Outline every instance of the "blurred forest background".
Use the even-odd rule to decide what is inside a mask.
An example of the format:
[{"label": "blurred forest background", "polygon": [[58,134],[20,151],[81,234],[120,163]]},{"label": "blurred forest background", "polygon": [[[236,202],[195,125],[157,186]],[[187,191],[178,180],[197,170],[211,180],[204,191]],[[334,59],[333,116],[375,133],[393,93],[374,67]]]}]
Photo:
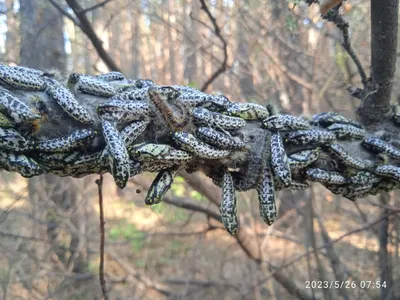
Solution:
[{"label": "blurred forest background", "polygon": [[[144,206],[144,196],[155,174],[143,174],[130,179],[127,188],[119,190],[109,175],[104,176],[104,200],[106,227],[105,270],[110,299],[280,299],[387,299],[400,297],[400,287],[391,285],[400,279],[399,235],[400,223],[394,207],[400,207],[398,196],[370,197],[353,202],[334,195],[317,184],[305,192],[279,191],[279,219],[269,228],[259,216],[256,192],[237,193],[242,229],[237,237],[230,236],[219,221],[217,205],[221,192],[207,177],[197,173],[177,178],[164,203],[151,207]],[[216,35],[214,26],[197,0],[1,0],[0,5],[0,61],[6,64],[18,64],[41,69],[56,69],[63,73],[76,72],[95,74],[108,71],[113,64],[128,77],[152,79],[159,84],[184,84],[215,93],[223,93],[233,101],[265,103],[272,102],[282,111],[298,115],[308,115],[329,110],[352,116],[357,103],[345,90],[348,85],[360,83],[357,70],[341,46],[342,37],[333,25],[322,20],[317,5],[308,7],[298,0],[215,0],[206,2],[219,27],[221,36]],[[98,276],[99,254],[99,218],[96,176],[74,179],[47,175],[27,180],[16,174],[0,171],[0,299],[101,299]],[[352,43],[366,70],[369,65],[369,1],[348,1],[342,9],[345,19],[350,22]],[[372,281],[370,286],[336,289],[306,288],[306,281],[327,280]],[[387,288],[380,289],[372,284],[377,281],[386,281]],[[222,70],[215,80],[205,85],[217,70]],[[400,88],[394,86],[394,97],[400,96]]]}]

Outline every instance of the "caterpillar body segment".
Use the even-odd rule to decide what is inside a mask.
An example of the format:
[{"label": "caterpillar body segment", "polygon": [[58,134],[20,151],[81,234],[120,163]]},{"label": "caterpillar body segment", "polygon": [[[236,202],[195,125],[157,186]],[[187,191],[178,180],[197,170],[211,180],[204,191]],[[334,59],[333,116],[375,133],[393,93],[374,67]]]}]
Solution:
[{"label": "caterpillar body segment", "polygon": [[136,88],[141,89],[157,85],[152,80],[148,79],[137,79],[133,81]]},{"label": "caterpillar body segment", "polygon": [[2,113],[0,111],[0,127],[5,128],[10,128],[15,126],[15,123],[10,119]]},{"label": "caterpillar body segment", "polygon": [[139,158],[137,159],[153,158],[167,154],[172,150],[174,149],[173,147],[166,144],[141,143],[132,146],[128,148],[129,153],[133,156]]},{"label": "caterpillar body segment", "polygon": [[372,188],[373,188],[373,184],[371,182],[370,184],[356,185],[357,186],[349,185],[345,187],[347,188],[342,194],[343,196],[352,201],[354,201],[359,198],[364,198],[369,195]]},{"label": "caterpillar body segment", "polygon": [[300,191],[308,189],[310,186],[311,185],[307,182],[303,182],[292,180],[291,185],[290,184],[289,189],[294,190]]},{"label": "caterpillar body segment", "polygon": [[332,155],[334,157],[340,161],[343,164],[349,167],[350,167],[363,170],[363,169],[367,169],[371,166],[368,166],[365,162],[354,157],[349,154],[341,145],[337,144],[331,144],[329,148],[329,151]]},{"label": "caterpillar body segment", "polygon": [[229,115],[230,116],[239,117],[245,120],[261,120],[266,118],[270,116],[268,109],[265,107],[259,104],[253,103],[232,103],[226,110],[225,114]]},{"label": "caterpillar body segment", "polygon": [[400,159],[400,149],[399,149],[384,141],[380,139],[371,137],[364,140],[362,144],[364,147],[372,151],[385,154],[395,159]]},{"label": "caterpillar body segment", "polygon": [[385,177],[389,177],[398,182],[399,184],[400,182],[400,167],[399,167],[392,165],[379,165],[381,166],[377,166],[374,170],[375,174],[377,174]]},{"label": "caterpillar body segment", "polygon": [[281,136],[278,132],[271,132],[271,165],[274,173],[279,179],[286,187],[290,186],[292,179],[290,167],[290,163],[286,154],[283,144]]},{"label": "caterpillar body segment", "polygon": [[227,171],[223,174],[222,185],[222,200],[219,209],[224,227],[232,235],[236,235],[239,227],[239,219],[237,213],[237,202],[233,180],[231,174]]},{"label": "caterpillar body segment", "polygon": [[[153,87],[148,90],[149,97],[151,101],[161,115],[165,122],[169,127],[173,131],[181,130],[187,126],[190,121],[190,117],[189,110],[180,102],[176,100],[180,93],[180,92],[172,88],[167,86],[168,87],[158,88]],[[171,105],[172,103],[179,111],[178,115]],[[168,103],[169,98],[171,103]]]},{"label": "caterpillar body segment", "polygon": [[8,116],[12,118],[15,123],[31,123],[37,121],[41,119],[40,115],[32,111],[26,104],[15,97],[11,94],[0,88],[0,110],[6,112]]},{"label": "caterpillar body segment", "polygon": [[328,127],[327,126],[327,130],[332,132],[335,133],[337,138],[340,139],[346,138],[345,139],[351,138],[356,139],[363,139],[365,135],[365,130],[362,128],[357,127],[352,125],[336,123],[337,124],[333,124]]},{"label": "caterpillar body segment", "polygon": [[28,178],[42,174],[44,171],[34,160],[22,154],[9,153],[1,152],[0,150],[0,166],[7,171],[12,172],[17,172],[24,177]]},{"label": "caterpillar body segment", "polygon": [[242,118],[234,117],[229,116],[214,112],[213,114],[212,112],[212,124],[216,127],[223,129],[232,130],[236,130],[242,128],[246,125],[246,122]]},{"label": "caterpillar body segment", "polygon": [[4,128],[0,127],[0,152],[2,148],[3,149],[15,152],[24,152],[28,151],[33,150],[35,146],[34,142],[22,136],[19,132],[14,129],[10,128]]},{"label": "caterpillar body segment", "polygon": [[387,192],[393,191],[395,189],[400,187],[400,183],[397,181],[386,177],[386,178],[381,179],[377,184],[374,184],[373,188],[368,192],[372,195],[376,195],[382,191]]},{"label": "caterpillar body segment", "polygon": [[163,162],[158,161],[155,165],[154,161],[150,160],[145,160],[141,162],[141,172],[159,172],[163,170],[172,168],[177,167],[178,167],[180,163],[175,161],[161,161]]},{"label": "caterpillar body segment", "polygon": [[89,94],[102,97],[111,97],[115,95],[117,91],[115,87],[109,83],[103,80],[91,76],[74,73],[69,76],[67,87],[75,87],[79,91],[83,93]]},{"label": "caterpillar body segment", "polygon": [[110,98],[109,100],[120,100],[125,101],[129,100],[134,101],[148,101],[149,99],[148,91],[149,87],[144,87],[144,88],[129,90],[122,92],[119,93]]},{"label": "caterpillar body segment", "polygon": [[336,136],[334,133],[326,131],[322,131],[316,130],[310,129],[312,130],[301,130],[290,132],[286,137],[285,141],[288,143],[297,145],[324,144],[329,144],[333,141],[335,140]]},{"label": "caterpillar body segment", "polygon": [[124,80],[126,79],[124,75],[122,73],[115,71],[114,71],[107,73],[94,76],[96,77],[94,78],[99,79],[105,81],[119,81]]},{"label": "caterpillar body segment", "polygon": [[356,186],[357,185],[377,184],[378,183],[381,181],[381,178],[372,173],[368,171],[359,171],[354,175],[349,178],[349,183]]},{"label": "caterpillar body segment", "polygon": [[197,136],[199,137],[207,143],[222,149],[245,149],[246,146],[244,142],[237,138],[232,137],[222,132],[220,132],[212,128],[208,127],[199,127],[196,131]]},{"label": "caterpillar body segment", "polygon": [[149,121],[136,121],[126,126],[120,133],[126,146],[128,147],[134,143],[140,135],[144,132],[147,127],[149,123]]},{"label": "caterpillar body segment", "polygon": [[263,128],[271,130],[278,130],[282,131],[295,130],[305,130],[310,128],[309,122],[305,118],[288,115],[273,115],[263,120],[262,125]]},{"label": "caterpillar body segment", "polygon": [[348,183],[348,180],[343,176],[339,173],[334,171],[330,171],[318,168],[311,168],[306,171],[307,176],[310,180],[326,184],[344,185],[344,184]]},{"label": "caterpillar body segment", "polygon": [[191,114],[194,119],[194,121],[198,123],[203,125],[210,126],[210,124],[213,124],[213,115],[211,111],[202,107],[198,107],[198,108],[193,109]]},{"label": "caterpillar body segment", "polygon": [[352,125],[359,128],[363,128],[363,126],[357,122],[352,120],[350,120],[343,116],[335,112],[324,112],[314,115],[310,122],[311,124],[324,127],[327,127],[335,123]]},{"label": "caterpillar body segment", "polygon": [[113,177],[116,183],[121,189],[125,187],[128,180],[130,176],[129,160],[129,156],[125,145],[123,139],[115,127],[113,123],[103,119],[102,124],[103,133],[106,143],[108,147],[110,163],[110,167],[112,172]]},{"label": "caterpillar body segment", "polygon": [[22,66],[9,66],[1,65],[1,68],[8,68],[17,72],[25,73],[32,76],[36,76],[38,77],[43,75],[44,74],[42,71],[35,69]]},{"label": "caterpillar body segment", "polygon": [[123,140],[121,136],[114,126],[114,124],[106,120],[102,120],[102,125],[103,133],[107,146],[108,153],[108,157],[110,162],[110,166],[112,174],[116,183],[120,188],[124,188],[130,175],[129,162],[129,157]]},{"label": "caterpillar body segment", "polygon": [[32,72],[28,72],[20,69],[5,66],[0,69],[0,82],[4,84],[6,87],[8,86],[14,89],[18,89],[30,91],[44,91],[44,85],[45,81],[40,77],[38,75],[34,75]]},{"label": "caterpillar body segment", "polygon": [[94,122],[94,120],[84,107],[75,99],[75,97],[68,89],[54,81],[50,82],[47,82],[45,91],[63,110],[65,112],[70,116],[81,123],[90,124]]},{"label": "caterpillar body segment", "polygon": [[275,186],[273,177],[272,172],[270,168],[267,163],[267,166],[265,167],[261,177],[260,183],[257,189],[258,193],[259,205],[260,214],[263,219],[265,223],[271,226],[275,220],[277,216],[277,212],[275,198]]},{"label": "caterpillar body segment", "polygon": [[192,160],[193,158],[193,156],[187,152],[182,150],[171,149],[166,155],[165,153],[165,155],[153,158],[155,160],[154,161],[166,163],[170,162],[174,162],[178,164],[182,163],[183,162],[188,162]]},{"label": "caterpillar body segment", "polygon": [[202,107],[199,107],[192,110],[192,116],[195,122],[205,126],[216,127],[221,128],[219,129],[236,130],[242,128],[246,125],[246,121],[241,118],[229,116],[214,112]]},{"label": "caterpillar body segment", "polygon": [[57,138],[38,142],[35,148],[40,151],[47,152],[67,152],[74,149],[78,148],[86,144],[89,144],[94,138],[96,133],[90,129],[81,129],[75,131],[71,134],[65,137]]},{"label": "caterpillar body segment", "polygon": [[192,134],[185,132],[175,132],[171,135],[173,139],[180,148],[196,155],[203,158],[214,159],[218,159],[223,158],[229,156],[230,151],[226,150],[221,150],[213,147],[195,138]]},{"label": "caterpillar body segment", "polygon": [[145,204],[150,205],[157,204],[161,202],[163,197],[167,191],[171,188],[175,174],[177,173],[176,170],[167,169],[165,170],[160,171],[152,183],[145,199]]},{"label": "caterpillar body segment", "polygon": [[149,106],[146,102],[132,101],[114,100],[110,100],[100,105],[96,108],[98,113],[102,118],[112,122],[122,123],[129,122],[133,121],[146,120],[150,117],[151,113]]},{"label": "caterpillar body segment", "polygon": [[314,163],[319,159],[320,153],[320,148],[314,148],[316,149],[309,150],[305,150],[297,152],[292,154],[288,157],[291,170],[302,169]]}]

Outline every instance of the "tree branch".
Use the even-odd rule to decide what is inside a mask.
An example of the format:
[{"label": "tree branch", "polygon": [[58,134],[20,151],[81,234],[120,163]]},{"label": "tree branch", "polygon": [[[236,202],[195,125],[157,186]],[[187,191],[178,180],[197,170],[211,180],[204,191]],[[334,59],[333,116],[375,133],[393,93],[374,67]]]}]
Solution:
[{"label": "tree branch", "polygon": [[117,65],[113,59],[109,56],[108,52],[103,48],[103,42],[99,39],[87,17],[82,11],[84,11],[80,5],[77,0],[66,0],[66,1],[70,7],[74,12],[80,23],[80,27],[90,40],[95,48],[98,54],[110,70],[117,71],[121,72],[120,68]]},{"label": "tree branch", "polygon": [[398,0],[371,0],[371,82],[367,88],[364,100],[359,113],[364,117],[372,121],[378,121],[390,114],[390,108],[391,94],[394,81],[394,77],[396,69],[398,24],[398,11],[399,5]]},{"label": "tree branch", "polygon": [[85,14],[96,9],[106,5],[108,3],[114,0],[104,0],[104,1],[90,7],[82,10],[78,13],[81,14]]},{"label": "tree branch", "polygon": [[98,187],[99,203],[99,207],[100,229],[100,254],[99,275],[101,288],[104,299],[107,300],[109,299],[104,274],[104,257],[105,235],[105,231],[104,227],[105,223],[104,221],[103,200],[103,190],[102,192],[103,184],[103,175],[101,174],[99,179],[95,180]]},{"label": "tree branch", "polygon": [[221,31],[218,25],[215,17],[213,17],[211,13],[204,0],[200,0],[201,5],[201,9],[204,10],[214,27],[214,31],[215,35],[219,38],[222,43],[223,47],[223,52],[224,56],[223,61],[220,66],[203,85],[201,89],[201,91],[206,91],[209,85],[210,85],[226,70],[227,66],[228,55],[227,48],[227,43],[223,36],[222,37]]}]

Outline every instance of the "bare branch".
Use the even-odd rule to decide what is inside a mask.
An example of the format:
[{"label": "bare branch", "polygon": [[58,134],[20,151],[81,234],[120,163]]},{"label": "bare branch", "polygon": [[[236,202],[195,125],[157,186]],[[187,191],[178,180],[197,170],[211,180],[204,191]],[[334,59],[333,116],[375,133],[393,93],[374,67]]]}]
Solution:
[{"label": "bare branch", "polygon": [[108,3],[114,0],[106,0],[102,2],[85,9],[84,9],[80,11],[79,10],[79,14],[85,14],[96,9],[106,5]]},{"label": "bare branch", "polygon": [[359,74],[361,78],[361,81],[365,87],[367,83],[367,76],[364,70],[360,61],[351,45],[351,41],[349,31],[349,25],[342,17],[339,13],[339,6],[338,6],[328,12],[328,14],[323,16],[327,20],[334,23],[338,29],[342,32],[343,40],[342,46],[351,58],[355,64],[358,70]]},{"label": "bare branch", "polygon": [[72,9],[80,22],[80,27],[90,40],[95,48],[97,52],[100,57],[108,67],[110,70],[122,72],[120,69],[115,62],[104,48],[103,43],[98,37],[86,15],[80,12],[83,10],[77,0],[66,0],[71,9]]},{"label": "bare branch", "polygon": [[102,192],[103,184],[103,175],[100,175],[100,178],[96,180],[95,184],[96,183],[98,187],[99,202],[100,234],[100,254],[99,275],[101,288],[103,295],[104,299],[108,300],[109,299],[104,274],[104,253],[105,235],[105,231],[104,227],[105,223],[104,220],[103,199],[103,190]]},{"label": "bare branch", "polygon": [[52,5],[63,15],[67,17],[69,19],[77,26],[82,29],[81,26],[80,22],[71,14],[67,11],[59,4],[54,0],[49,0]]},{"label": "bare branch", "polygon": [[214,31],[215,35],[219,38],[222,43],[223,47],[224,58],[222,63],[221,64],[221,65],[212,75],[203,85],[201,89],[201,91],[206,91],[209,85],[219,77],[226,70],[227,66],[228,55],[227,48],[227,43],[223,36],[222,37],[221,31],[217,23],[216,19],[212,15],[204,0],[200,0],[201,5],[201,9],[203,9],[212,23],[214,27]]}]

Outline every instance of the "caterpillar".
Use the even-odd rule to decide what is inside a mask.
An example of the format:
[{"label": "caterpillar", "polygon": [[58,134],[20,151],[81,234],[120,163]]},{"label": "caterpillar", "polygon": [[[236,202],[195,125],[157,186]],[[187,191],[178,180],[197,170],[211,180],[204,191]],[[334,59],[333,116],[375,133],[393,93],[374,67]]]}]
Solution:
[{"label": "caterpillar", "polygon": [[385,177],[389,177],[396,181],[400,183],[400,167],[399,167],[392,165],[379,165],[381,166],[377,166],[374,170],[375,174],[377,174]]},{"label": "caterpillar", "polygon": [[175,100],[179,96],[179,92],[170,87],[155,88],[153,87],[148,90],[149,97],[151,101],[159,112],[161,116],[170,129],[175,131],[184,129],[188,125],[190,121],[190,117],[188,109],[184,105],[178,101],[173,102],[175,106],[179,111],[179,116],[167,102],[168,99]]},{"label": "caterpillar", "polygon": [[277,212],[275,200],[275,191],[274,180],[270,168],[267,164],[262,175],[260,184],[258,188],[259,210],[261,216],[265,223],[271,226],[274,222],[277,216]]},{"label": "caterpillar", "polygon": [[7,115],[11,117],[15,123],[31,123],[41,119],[40,115],[32,111],[25,103],[14,97],[14,96],[2,89],[0,89],[0,109],[4,110],[7,114]]},{"label": "caterpillar", "polygon": [[319,159],[320,153],[320,148],[314,148],[316,149],[309,150],[305,150],[297,152],[292,154],[288,157],[291,170],[302,169],[314,163]]},{"label": "caterpillar", "polygon": [[245,149],[245,143],[238,138],[237,137],[235,138],[228,135],[222,132],[220,132],[212,128],[208,127],[201,127],[197,129],[196,128],[196,133],[198,137],[199,137],[207,143],[212,144],[210,145],[216,146],[222,149],[232,149],[230,150],[239,149]]},{"label": "caterpillar", "polygon": [[174,148],[170,146],[165,144],[139,143],[128,148],[129,153],[133,156],[138,158],[139,159],[148,158],[152,158],[164,155],[170,152]]},{"label": "caterpillar", "polygon": [[102,97],[110,97],[114,96],[117,92],[114,86],[100,79],[86,75],[78,74],[79,73],[74,73],[69,76],[67,86],[70,88],[75,87],[79,91],[83,93],[89,94]]},{"label": "caterpillar", "polygon": [[388,156],[393,158],[396,159],[400,159],[400,150],[386,142],[382,140],[377,138],[372,137],[370,138],[365,139],[362,143],[363,146],[368,149],[375,152],[387,154]]},{"label": "caterpillar", "polygon": [[213,127],[218,127],[222,129],[232,130],[236,130],[244,127],[247,123],[242,118],[234,117],[229,116],[218,113],[212,112],[205,108],[199,107],[192,110],[192,115],[195,121],[200,124]]},{"label": "caterpillar", "polygon": [[46,88],[45,90],[48,95],[70,116],[81,123],[90,124],[94,122],[94,120],[84,107],[80,105],[78,101],[76,100],[74,96],[68,89],[54,81],[53,82],[49,82],[45,84]]},{"label": "caterpillar", "polygon": [[309,129],[310,127],[309,123],[308,122],[305,118],[288,115],[273,115],[263,120],[262,125],[263,128],[271,130],[281,130],[279,131],[296,130]]},{"label": "caterpillar", "polygon": [[233,103],[227,108],[225,113],[230,116],[239,117],[245,120],[259,120],[267,118],[270,114],[267,108],[259,104],[253,103]]},{"label": "caterpillar", "polygon": [[222,222],[226,230],[232,235],[236,235],[239,227],[239,219],[237,213],[237,201],[235,193],[235,190],[232,177],[228,171],[226,171],[223,176],[222,191],[222,198],[221,203],[219,207],[220,215],[221,213]]},{"label": "caterpillar", "polygon": [[271,165],[274,173],[279,179],[286,187],[290,186],[291,182],[291,172],[288,158],[284,149],[282,140],[281,135],[277,132],[271,132]]},{"label": "caterpillar", "polygon": [[123,100],[144,101],[148,101],[149,99],[148,91],[149,87],[145,87],[139,89],[129,90],[119,93],[111,97],[110,100]]},{"label": "caterpillar", "polygon": [[75,131],[71,134],[65,137],[57,138],[38,142],[35,148],[40,151],[49,152],[66,152],[78,148],[83,145],[88,144],[94,139],[96,132],[89,129],[81,129]]},{"label": "caterpillar", "polygon": [[0,68],[0,82],[7,86],[15,89],[19,89],[31,91],[44,91],[44,85],[45,81],[38,76],[30,72],[16,68],[9,67],[3,66],[5,67]]},{"label": "caterpillar", "polygon": [[0,164],[6,171],[13,172],[17,172],[24,177],[28,178],[42,174],[44,171],[34,160],[22,154],[18,154],[10,153],[0,152]]},{"label": "caterpillar", "polygon": [[336,123],[352,125],[359,128],[363,128],[363,126],[357,122],[352,120],[350,120],[343,116],[335,112],[323,112],[318,114],[314,115],[310,122],[312,124],[318,126],[327,127],[331,125]]},{"label": "caterpillar", "polygon": [[177,172],[169,169],[167,169],[165,170],[160,171],[152,183],[146,196],[145,200],[145,204],[150,205],[156,204],[161,202],[163,197],[165,194],[170,188],[173,182],[174,177],[176,173]]},{"label": "caterpillar", "polygon": [[99,79],[105,81],[119,81],[124,80],[126,79],[124,75],[122,73],[115,71],[114,71],[107,73],[94,76],[96,77],[94,78]]},{"label": "caterpillar", "polygon": [[184,150],[191,152],[200,157],[204,158],[213,159],[217,159],[227,157],[231,152],[227,150],[221,150],[213,147],[195,138],[192,134],[185,132],[176,132],[172,133],[172,137],[175,142]]},{"label": "caterpillar", "polygon": [[109,153],[110,166],[113,177],[118,187],[123,188],[125,187],[129,177],[130,177],[129,156],[123,140],[121,136],[114,126],[114,124],[109,121],[102,119],[102,125],[103,133],[107,146]]},{"label": "caterpillar", "polygon": [[10,128],[4,128],[0,127],[0,149],[3,149],[15,152],[21,152],[33,150],[35,145],[33,141],[30,140],[23,137],[19,132],[14,129]]},{"label": "caterpillar", "polygon": [[98,105],[97,112],[102,118],[112,122],[122,123],[127,122],[142,120],[147,120],[151,114],[149,106],[146,102],[132,101],[127,101],[117,100],[113,99],[115,100],[110,100],[102,104]]},{"label": "caterpillar", "polygon": [[312,130],[301,130],[290,132],[286,137],[285,141],[288,143],[297,145],[322,144],[328,144],[335,140],[336,137],[334,133],[331,132],[315,130],[311,129]]},{"label": "caterpillar", "polygon": [[131,145],[135,141],[136,141],[138,137],[142,134],[147,127],[149,123],[149,121],[136,121],[128,125],[120,132],[121,136],[122,137],[124,142],[127,147]]},{"label": "caterpillar", "polygon": [[340,139],[344,138],[349,139],[347,138],[360,139],[364,138],[365,132],[366,131],[362,128],[357,127],[352,125],[336,123],[337,124],[333,124],[328,127],[327,126],[327,130],[332,132],[336,134],[336,137]]},{"label": "caterpillar", "polygon": [[306,175],[313,181],[329,184],[342,185],[347,183],[348,182],[346,178],[339,173],[334,171],[330,171],[318,168],[311,168],[306,171]]},{"label": "caterpillar", "polygon": [[343,164],[349,167],[351,167],[357,169],[366,169],[368,168],[367,164],[363,161],[351,156],[341,145],[337,144],[331,144],[329,148],[329,152],[331,153],[333,157],[337,159]]}]

